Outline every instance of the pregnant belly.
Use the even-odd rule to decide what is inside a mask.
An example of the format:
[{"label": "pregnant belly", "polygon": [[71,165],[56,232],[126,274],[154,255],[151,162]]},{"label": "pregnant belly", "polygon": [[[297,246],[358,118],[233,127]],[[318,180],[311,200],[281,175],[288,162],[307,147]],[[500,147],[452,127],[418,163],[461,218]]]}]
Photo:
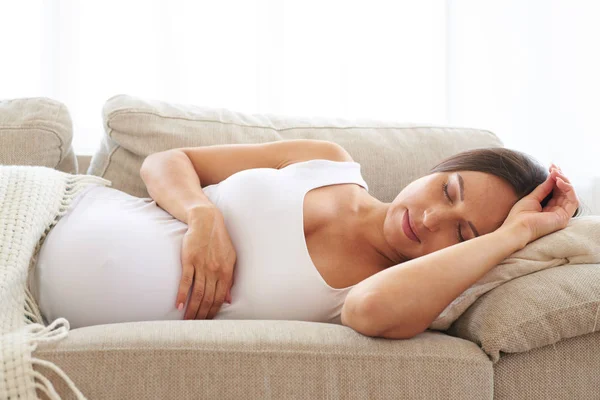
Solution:
[{"label": "pregnant belly", "polygon": [[151,198],[139,198],[109,187],[96,186],[86,189],[77,197],[68,211],[49,232],[39,252],[32,282],[32,291],[38,302],[42,315],[50,322],[59,317],[65,317],[73,328],[101,324],[153,320],[182,320],[185,310],[177,310],[175,304],[181,273],[180,257],[182,240],[188,226],[161,209]]}]

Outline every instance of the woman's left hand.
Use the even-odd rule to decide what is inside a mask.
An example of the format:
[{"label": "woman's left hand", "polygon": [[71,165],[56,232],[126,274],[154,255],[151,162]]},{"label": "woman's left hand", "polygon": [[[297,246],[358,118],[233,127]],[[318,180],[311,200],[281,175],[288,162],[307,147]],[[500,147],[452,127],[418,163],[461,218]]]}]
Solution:
[{"label": "woman's left hand", "polygon": [[[551,199],[548,202],[544,208],[544,211],[552,210],[557,207],[564,209],[569,209],[573,208],[573,214],[579,205],[579,201],[572,185],[571,184],[569,179],[563,174],[561,169],[552,163],[549,169],[550,174],[557,184],[554,188]],[[569,208],[566,205],[572,206]],[[572,217],[572,213],[569,217]]]},{"label": "woman's left hand", "polygon": [[[543,236],[566,227],[570,219],[574,214],[579,205],[579,201],[573,187],[565,176],[553,163],[549,168],[550,172],[545,181],[536,187],[532,192],[515,203],[509,213],[501,227],[513,230],[521,239],[523,247],[529,243]],[[541,203],[549,194],[553,196],[543,208]]]}]

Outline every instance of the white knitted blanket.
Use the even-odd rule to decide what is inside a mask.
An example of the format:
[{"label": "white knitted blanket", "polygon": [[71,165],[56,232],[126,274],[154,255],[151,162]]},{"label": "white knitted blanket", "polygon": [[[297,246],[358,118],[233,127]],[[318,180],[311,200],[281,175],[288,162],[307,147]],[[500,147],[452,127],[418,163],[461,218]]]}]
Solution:
[{"label": "white knitted blanket", "polygon": [[61,399],[51,383],[42,373],[33,369],[34,364],[52,369],[63,378],[79,399],[86,399],[66,374],[53,363],[33,357],[32,353],[40,342],[56,341],[66,337],[70,327],[66,319],[60,317],[45,327],[38,307],[28,288],[29,273],[35,265],[38,252],[48,232],[67,211],[72,200],[82,189],[91,184],[111,187],[111,181],[92,175],[75,175],[40,166],[0,166],[0,399],[38,399],[36,389],[42,391],[51,399]]}]

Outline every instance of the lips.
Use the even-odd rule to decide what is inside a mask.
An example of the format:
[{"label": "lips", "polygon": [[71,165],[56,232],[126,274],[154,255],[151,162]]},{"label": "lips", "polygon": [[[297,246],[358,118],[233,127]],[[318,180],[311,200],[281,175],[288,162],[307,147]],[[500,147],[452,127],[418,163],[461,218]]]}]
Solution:
[{"label": "lips", "polygon": [[412,227],[412,222],[410,219],[408,209],[407,209],[404,214],[402,222],[402,228],[406,236],[410,239],[416,242],[420,242],[420,241]]}]

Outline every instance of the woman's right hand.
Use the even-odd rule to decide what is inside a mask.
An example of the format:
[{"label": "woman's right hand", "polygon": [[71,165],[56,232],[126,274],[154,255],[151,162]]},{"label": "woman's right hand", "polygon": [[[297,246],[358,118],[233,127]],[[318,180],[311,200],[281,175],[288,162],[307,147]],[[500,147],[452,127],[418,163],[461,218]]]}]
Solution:
[{"label": "woman's right hand", "polygon": [[[528,243],[546,235],[564,228],[568,225],[569,221],[579,206],[579,201],[572,185],[559,168],[552,164],[547,179],[529,194],[517,202],[513,207],[501,227],[515,230],[523,235],[525,243],[522,242],[523,247]],[[554,192],[546,206],[542,208],[541,203],[550,192]]]},{"label": "woman's right hand", "polygon": [[230,302],[230,289],[233,282],[233,271],[237,256],[230,237],[226,229],[223,216],[216,207],[200,207],[191,212],[188,221],[188,229],[183,239],[181,256],[182,268],[182,274],[176,302],[176,306],[185,304],[189,290],[193,283],[193,289],[183,319],[212,319],[227,298]]}]

